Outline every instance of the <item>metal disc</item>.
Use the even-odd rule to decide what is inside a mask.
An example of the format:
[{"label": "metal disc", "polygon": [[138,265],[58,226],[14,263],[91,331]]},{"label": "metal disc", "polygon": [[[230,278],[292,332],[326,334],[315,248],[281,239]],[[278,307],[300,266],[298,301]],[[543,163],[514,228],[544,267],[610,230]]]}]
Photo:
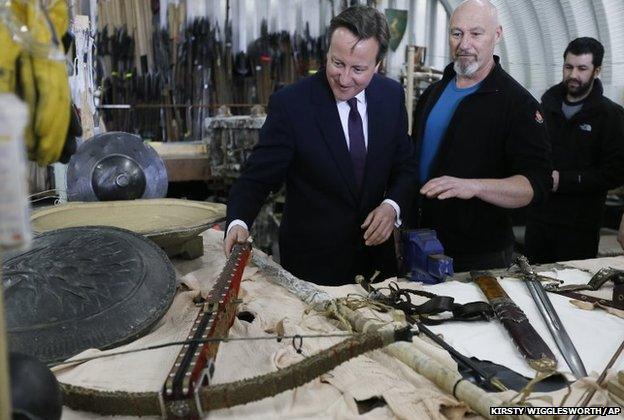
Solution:
[{"label": "metal disc", "polygon": [[69,201],[95,201],[124,200],[142,198],[161,198],[166,196],[168,184],[168,178],[164,163],[156,151],[148,145],[144,144],[139,136],[122,132],[110,132],[97,135],[81,144],[69,162],[67,170],[67,193]]},{"label": "metal disc", "polygon": [[9,346],[11,350],[31,355],[46,363],[65,359],[89,348],[109,348],[131,341],[147,332],[152,325],[161,318],[170,306],[176,291],[176,277],[171,263],[161,249],[151,241],[138,234],[122,229],[110,227],[76,227],[51,231],[35,237],[31,249],[21,253],[7,253],[3,261],[3,284]]},{"label": "metal disc", "polygon": [[134,159],[121,155],[112,155],[103,159],[95,166],[91,180],[93,190],[98,198],[102,201],[121,200],[134,200],[142,197],[145,192],[146,186],[146,182],[145,175],[142,169]]}]

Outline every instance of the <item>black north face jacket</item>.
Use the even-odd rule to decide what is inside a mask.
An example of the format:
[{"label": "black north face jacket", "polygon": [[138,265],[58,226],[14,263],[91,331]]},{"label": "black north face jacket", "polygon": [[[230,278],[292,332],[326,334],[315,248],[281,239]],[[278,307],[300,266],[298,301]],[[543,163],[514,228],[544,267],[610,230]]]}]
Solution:
[{"label": "black north face jacket", "polygon": [[549,199],[541,205],[532,207],[529,213],[529,219],[560,225],[592,227],[601,227],[604,205],[607,191],[624,184],[624,109],[604,96],[601,81],[596,78],[594,85],[581,110],[568,121],[562,111],[562,104],[565,94],[563,82],[554,86],[545,92],[542,99],[545,120],[551,143],[553,168],[560,172],[560,180],[557,192],[551,193]]},{"label": "black north face jacket", "polygon": [[[430,179],[445,175],[461,178],[489,178],[500,179],[523,174],[529,181],[534,191],[533,204],[544,200],[552,186],[550,153],[545,126],[538,103],[529,92],[503,70],[499,63],[499,58],[495,56],[496,65],[483,81],[476,92],[463,99],[457,108],[449,124],[430,169]],[[514,242],[510,210],[493,205],[476,198],[465,200],[454,198],[442,200],[420,196],[416,204],[416,208],[408,222],[409,226],[435,229],[445,249],[445,253],[451,256],[502,251]],[[453,81],[456,74],[451,63],[445,70],[442,80],[429,86],[421,96],[414,112],[414,123],[412,134],[420,151],[428,116],[448,83]]]}]

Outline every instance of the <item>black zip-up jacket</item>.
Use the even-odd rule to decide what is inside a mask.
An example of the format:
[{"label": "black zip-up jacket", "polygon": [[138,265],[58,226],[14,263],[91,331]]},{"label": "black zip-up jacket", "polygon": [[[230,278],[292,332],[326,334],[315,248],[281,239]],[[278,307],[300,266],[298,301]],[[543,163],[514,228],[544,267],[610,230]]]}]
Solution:
[{"label": "black zip-up jacket", "polygon": [[545,120],[551,143],[553,166],[560,174],[558,190],[550,195],[549,200],[541,205],[530,209],[529,218],[552,224],[596,228],[601,227],[604,205],[607,191],[624,184],[624,109],[604,96],[601,81],[596,78],[592,89],[579,112],[568,121],[562,111],[562,104],[565,94],[565,86],[561,83],[548,89],[542,97],[542,104]]},{"label": "black zip-up jacket", "polygon": [[[529,180],[534,192],[532,203],[539,203],[545,198],[552,186],[550,152],[546,131],[538,102],[524,88],[501,68],[498,57],[494,56],[496,64],[475,93],[463,99],[455,111],[430,169],[430,179],[445,175],[461,178],[488,178],[501,179],[516,175],[523,175]],[[468,255],[501,251],[514,243],[510,211],[475,198],[468,200],[454,198],[445,200],[429,199],[421,195],[416,204],[418,214],[408,223],[412,226],[435,229],[448,255]],[[414,113],[413,135],[420,151],[426,122],[430,112],[449,82],[456,77],[451,63],[445,70],[442,80],[428,87],[419,100]]]}]

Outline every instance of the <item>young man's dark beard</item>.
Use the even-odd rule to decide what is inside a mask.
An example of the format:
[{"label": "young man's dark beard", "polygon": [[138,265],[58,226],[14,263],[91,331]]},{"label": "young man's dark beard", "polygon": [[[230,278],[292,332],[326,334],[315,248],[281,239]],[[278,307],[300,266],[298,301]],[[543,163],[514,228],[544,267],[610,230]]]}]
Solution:
[{"label": "young man's dark beard", "polygon": [[566,80],[565,84],[566,88],[566,93],[573,98],[578,98],[584,96],[592,88],[595,77],[591,77],[587,83],[581,84],[574,90],[571,90],[569,86],[570,79]]}]

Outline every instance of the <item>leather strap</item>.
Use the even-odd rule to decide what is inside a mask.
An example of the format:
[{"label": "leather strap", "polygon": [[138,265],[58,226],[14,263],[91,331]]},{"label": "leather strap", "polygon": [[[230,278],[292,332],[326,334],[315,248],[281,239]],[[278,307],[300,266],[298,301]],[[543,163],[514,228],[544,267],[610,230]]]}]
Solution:
[{"label": "leather strap", "polygon": [[[390,282],[388,286],[389,294],[383,296],[383,300],[387,304],[403,311],[408,315],[413,316],[417,316],[424,324],[431,325],[437,325],[449,321],[487,321],[495,317],[493,309],[488,303],[479,301],[462,304],[455,303],[453,297],[436,295],[436,294],[420,290],[404,289],[400,288],[396,282]],[[425,297],[429,300],[419,305],[412,304],[412,295]],[[443,314],[448,312],[452,313],[452,316],[443,318],[432,318],[429,316]]]},{"label": "leather strap", "polygon": [[[624,284],[620,285],[616,285],[614,288],[614,300],[602,299],[597,297],[584,294],[574,291],[569,291],[551,290],[551,292],[555,293],[577,300],[587,302],[596,303],[618,309],[624,309]],[[621,289],[618,294],[617,289]]]}]

